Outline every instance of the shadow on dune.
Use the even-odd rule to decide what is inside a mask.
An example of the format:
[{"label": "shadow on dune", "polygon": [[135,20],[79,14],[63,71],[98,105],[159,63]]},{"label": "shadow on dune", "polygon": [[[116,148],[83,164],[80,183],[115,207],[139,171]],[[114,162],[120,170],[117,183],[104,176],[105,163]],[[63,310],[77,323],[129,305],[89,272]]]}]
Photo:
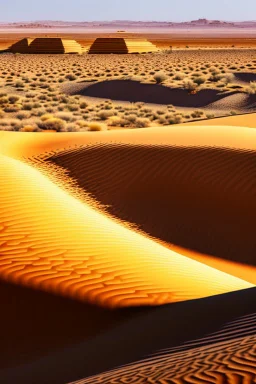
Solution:
[{"label": "shadow on dune", "polygon": [[237,73],[234,73],[235,77],[240,81],[249,83],[253,81],[256,81],[256,73],[239,72],[235,72]]},{"label": "shadow on dune", "polygon": [[[144,310],[144,314],[136,316],[125,323],[80,344],[44,358],[34,363],[19,367],[15,369],[0,372],[0,376],[5,383],[58,383],[62,384],[73,381],[112,369],[119,366],[137,361],[165,349],[176,348],[183,350],[188,350],[197,346],[203,346],[234,339],[240,337],[247,337],[255,334],[256,288],[245,290],[198,300],[183,302]],[[238,326],[231,324],[231,329],[225,330],[226,325],[238,320]],[[229,350],[223,350],[221,360],[230,354]],[[206,336],[215,332],[219,332],[211,337]],[[106,384],[109,381],[94,381]]]},{"label": "shadow on dune", "polygon": [[[71,87],[69,92],[72,94],[79,94],[85,96],[131,102],[141,102],[159,104],[166,104],[164,105],[173,104],[174,106],[187,107],[195,107],[193,108],[203,107],[227,96],[226,94],[218,92],[219,91],[209,89],[200,91],[196,94],[193,95],[189,94],[187,90],[176,88],[170,88],[162,85],[152,84],[143,84],[136,81],[128,80],[111,80],[109,81],[105,81],[92,84],[86,84],[83,88],[82,84],[75,85]],[[228,94],[228,95],[236,93],[233,92]]]},{"label": "shadow on dune", "polygon": [[[75,343],[82,342],[112,327],[136,313],[140,312],[140,309],[128,309],[111,311],[98,307],[75,301],[39,291],[10,284],[4,282],[0,282],[1,321],[0,334],[1,346],[2,350],[0,362],[0,370],[10,367],[11,369],[23,363],[26,363],[47,355],[49,351],[53,352],[62,348],[67,347]],[[29,379],[26,383],[32,383]],[[36,380],[32,382],[40,382]]]},{"label": "shadow on dune", "polygon": [[148,234],[165,242],[202,253],[250,265],[256,265],[255,255],[256,251],[255,233],[256,221],[256,157],[253,151],[205,147],[184,147],[129,145],[94,145],[54,156],[49,160],[68,170],[69,176],[75,180],[79,186],[98,201],[106,206],[106,210],[112,215],[134,224]]}]

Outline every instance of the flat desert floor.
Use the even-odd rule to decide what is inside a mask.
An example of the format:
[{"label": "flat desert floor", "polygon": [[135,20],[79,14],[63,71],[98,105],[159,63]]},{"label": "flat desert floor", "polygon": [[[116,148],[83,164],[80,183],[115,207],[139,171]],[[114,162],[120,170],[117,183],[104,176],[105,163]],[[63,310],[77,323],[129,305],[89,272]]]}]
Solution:
[{"label": "flat desert floor", "polygon": [[[256,59],[254,46],[195,50],[182,48],[177,50],[144,55],[15,55],[7,53],[0,54],[0,283],[1,317],[0,337],[3,353],[0,360],[0,383],[106,384],[123,383],[180,384],[186,383],[253,384],[256,378],[256,245],[255,238],[256,216]],[[3,44],[18,37],[0,35]]]}]

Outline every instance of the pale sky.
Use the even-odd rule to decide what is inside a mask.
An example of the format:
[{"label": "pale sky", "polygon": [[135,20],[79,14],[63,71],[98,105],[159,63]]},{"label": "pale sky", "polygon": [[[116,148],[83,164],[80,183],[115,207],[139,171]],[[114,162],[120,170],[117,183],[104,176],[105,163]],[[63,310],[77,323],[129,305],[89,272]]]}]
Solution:
[{"label": "pale sky", "polygon": [[128,20],[181,21],[187,21],[201,18],[238,21],[256,20],[256,0],[126,0],[63,0],[0,0],[0,22],[13,21],[55,20],[70,21]]}]

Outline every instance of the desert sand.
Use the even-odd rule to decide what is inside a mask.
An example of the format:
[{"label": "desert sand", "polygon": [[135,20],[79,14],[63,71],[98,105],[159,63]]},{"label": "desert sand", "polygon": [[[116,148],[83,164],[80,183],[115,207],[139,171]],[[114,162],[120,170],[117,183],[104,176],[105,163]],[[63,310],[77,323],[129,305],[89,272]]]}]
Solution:
[{"label": "desert sand", "polygon": [[[45,383],[157,384],[178,383],[253,384],[256,376],[255,342],[256,284],[255,240],[256,180],[256,117],[255,37],[246,32],[238,37],[227,29],[214,37],[206,30],[194,30],[190,40],[184,39],[184,31],[176,31],[172,36],[156,33],[75,33],[67,29],[62,38],[75,40],[85,48],[97,37],[145,38],[164,51],[143,55],[15,55],[4,52],[0,57],[0,224],[0,284],[1,318],[0,337],[3,354],[0,360],[0,381],[4,383]],[[29,35],[27,29],[0,32],[0,50]],[[36,28],[29,33],[34,38],[42,36]],[[52,30],[46,35],[60,38],[60,32]]]},{"label": "desert sand", "polygon": [[[118,222],[113,220],[98,209],[94,209],[89,200],[79,201],[72,193],[72,183],[68,184],[71,190],[63,190],[57,180],[58,174],[57,168],[55,184],[48,176],[46,172],[53,174],[52,164],[47,172],[47,165],[50,159],[40,160],[40,153],[35,156],[34,165],[31,156],[29,165],[23,158],[29,155],[24,151],[26,144],[26,137],[32,139],[30,134],[21,138],[18,144],[20,153],[16,155],[13,147],[8,150],[8,144],[15,145],[14,133],[3,132],[1,136],[1,146],[4,152],[1,156],[1,185],[2,217],[0,237],[2,241],[0,275],[3,280],[60,294],[107,307],[119,307],[135,305],[152,305],[197,298],[244,288],[251,286],[249,283],[194,261],[168,249]],[[47,145],[47,140],[55,141],[52,133],[35,136],[34,149],[39,138],[40,145]],[[98,151],[102,158],[101,150],[109,148],[106,142],[102,145],[92,147],[92,151]],[[52,157],[54,145],[50,144],[42,155]],[[73,162],[73,151],[67,150],[71,166]],[[113,135],[108,137],[112,142],[109,146],[110,152],[113,145]],[[78,153],[78,163],[81,155],[83,156],[83,148]],[[43,173],[39,171],[44,161]],[[160,146],[158,152],[166,149]],[[139,147],[143,154],[142,142]],[[83,137],[86,142],[88,133]],[[130,142],[131,152],[134,146]],[[123,136],[119,134],[119,142]],[[18,186],[19,194],[15,193]],[[251,262],[250,257],[245,262]],[[121,149],[127,147],[122,144]],[[102,168],[103,174],[107,171]],[[157,269],[159,273],[153,273]]]},{"label": "desert sand", "polygon": [[[110,383],[114,380],[121,383],[134,376],[138,383],[148,377],[154,382],[156,371],[161,379],[175,382],[186,372],[187,377],[210,377],[213,383],[240,375],[249,382],[253,382],[255,333],[254,326],[256,271],[254,259],[254,229],[255,172],[254,161],[256,146],[255,129],[238,126],[233,122],[231,126],[182,125],[133,130],[73,133],[46,133],[0,132],[1,246],[0,274],[2,302],[7,304],[2,323],[8,328],[17,315],[21,320],[17,330],[7,337],[3,328],[1,338],[7,352],[0,365],[0,375],[6,383],[21,383],[30,381],[59,383],[76,381]],[[103,348],[109,337],[117,343],[113,355]],[[158,333],[152,338],[153,329],[144,330],[142,339],[137,332],[146,328],[146,318]],[[191,333],[183,334],[188,313],[197,317],[189,320]],[[217,371],[215,367],[223,348],[227,351]],[[161,317],[156,321],[157,311],[153,306],[169,304],[159,309]],[[141,341],[134,351],[135,339]],[[69,327],[72,321],[76,324],[75,330]],[[94,356],[101,349],[101,359]],[[27,329],[28,337],[20,336]],[[41,336],[35,340],[39,327]],[[166,322],[167,332],[163,326],[163,317]],[[200,316],[196,304],[199,298]],[[239,115],[227,119],[240,119]],[[198,364],[204,368],[199,373]],[[230,366],[230,358],[236,362]]]}]

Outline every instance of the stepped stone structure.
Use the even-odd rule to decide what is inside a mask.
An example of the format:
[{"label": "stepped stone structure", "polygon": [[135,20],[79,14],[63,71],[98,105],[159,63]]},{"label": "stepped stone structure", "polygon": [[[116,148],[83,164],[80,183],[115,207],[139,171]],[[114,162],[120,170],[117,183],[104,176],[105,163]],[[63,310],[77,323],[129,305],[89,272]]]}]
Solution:
[{"label": "stepped stone structure", "polygon": [[10,47],[10,51],[14,53],[40,54],[69,54],[74,53],[79,54],[83,53],[83,49],[81,45],[74,40],[70,40],[59,38],[24,38]]},{"label": "stepped stone structure", "polygon": [[117,54],[140,53],[155,52],[159,49],[153,44],[145,39],[139,39],[117,38],[97,38],[91,46],[88,52],[90,54]]}]

